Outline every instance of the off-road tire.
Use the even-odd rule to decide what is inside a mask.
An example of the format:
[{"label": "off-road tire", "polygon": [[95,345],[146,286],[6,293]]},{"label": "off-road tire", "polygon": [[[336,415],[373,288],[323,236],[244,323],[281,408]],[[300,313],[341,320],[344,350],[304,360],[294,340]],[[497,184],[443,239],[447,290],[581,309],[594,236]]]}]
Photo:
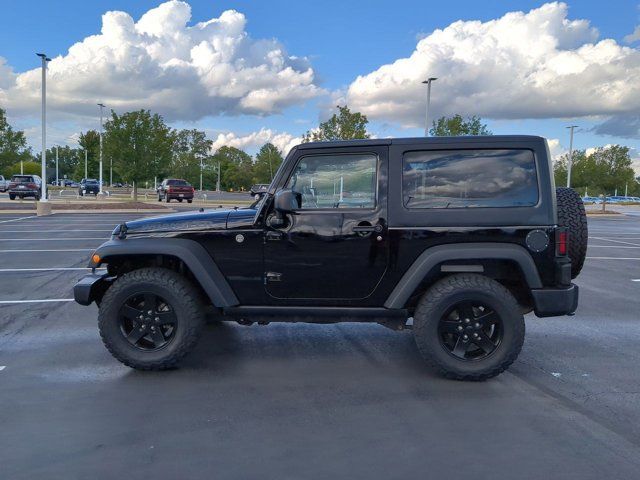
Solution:
[{"label": "off-road tire", "polygon": [[558,225],[567,228],[569,233],[568,255],[571,260],[571,279],[576,278],[583,267],[586,255],[588,242],[588,233],[587,218],[583,202],[578,193],[573,188],[557,188],[556,193],[557,203]]},{"label": "off-road tire", "polygon": [[[514,362],[521,350],[524,341],[525,329],[524,319],[519,306],[512,293],[495,280],[476,274],[456,274],[441,279],[425,292],[419,302],[414,313],[413,331],[418,348],[427,364],[444,377],[457,380],[482,381],[502,373]],[[454,357],[440,342],[438,327],[441,317],[452,305],[464,300],[476,300],[489,304],[500,317],[503,328],[502,338],[496,349],[488,357],[478,360],[464,360]]]},{"label": "off-road tire", "polygon": [[[111,354],[122,363],[132,368],[143,370],[163,370],[173,368],[195,347],[204,323],[204,310],[198,290],[185,278],[176,272],[162,268],[143,268],[125,274],[116,280],[105,294],[100,305],[98,320],[100,334],[103,342]],[[171,306],[178,320],[174,339],[163,348],[153,351],[145,351],[137,348],[128,342],[120,330],[118,313],[121,306],[131,295],[145,291],[154,293],[163,297]]]}]

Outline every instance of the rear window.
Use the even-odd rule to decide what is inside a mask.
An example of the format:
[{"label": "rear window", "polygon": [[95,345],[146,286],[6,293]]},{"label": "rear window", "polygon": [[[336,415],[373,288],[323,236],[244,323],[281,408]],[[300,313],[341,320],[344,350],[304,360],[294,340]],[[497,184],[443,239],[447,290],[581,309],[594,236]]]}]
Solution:
[{"label": "rear window", "polygon": [[84,183],[87,184],[98,184],[98,181],[94,179],[86,179]]},{"label": "rear window", "polygon": [[15,183],[34,183],[34,180],[32,176],[31,176],[14,175],[11,181]]},{"label": "rear window", "polygon": [[510,207],[533,206],[538,203],[538,188],[534,156],[532,150],[516,149],[488,149],[486,150],[435,150],[406,152],[403,158],[403,198],[404,206],[409,209],[495,207]]},{"label": "rear window", "polygon": [[167,185],[178,186],[189,186],[189,183],[184,180],[168,180],[167,183]]}]

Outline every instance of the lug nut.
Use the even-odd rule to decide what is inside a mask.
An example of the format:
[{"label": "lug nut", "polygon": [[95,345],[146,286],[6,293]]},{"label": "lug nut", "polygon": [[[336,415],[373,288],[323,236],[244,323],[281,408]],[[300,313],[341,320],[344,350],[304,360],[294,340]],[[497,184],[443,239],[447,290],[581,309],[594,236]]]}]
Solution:
[{"label": "lug nut", "polygon": [[480,327],[480,323],[476,322],[474,326],[476,327],[474,328],[479,328]]},{"label": "lug nut", "polygon": [[463,335],[463,339],[466,340],[468,339],[468,335],[464,334],[466,335]]},{"label": "lug nut", "polygon": [[465,329],[461,326],[458,326],[457,329],[458,331],[462,331]]},{"label": "lug nut", "polygon": [[463,321],[465,321],[465,323],[470,323],[470,319],[467,318]]},{"label": "lug nut", "polygon": [[477,333],[473,333],[473,335],[476,339],[478,336],[478,334]]}]

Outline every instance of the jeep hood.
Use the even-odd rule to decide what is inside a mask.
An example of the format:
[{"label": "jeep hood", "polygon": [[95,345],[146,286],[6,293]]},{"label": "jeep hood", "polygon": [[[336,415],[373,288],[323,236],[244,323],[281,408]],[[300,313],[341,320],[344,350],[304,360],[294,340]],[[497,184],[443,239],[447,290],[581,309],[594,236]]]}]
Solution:
[{"label": "jeep hood", "polygon": [[183,212],[129,221],[117,226],[111,234],[119,235],[123,224],[127,234],[169,234],[180,232],[211,230],[223,230],[235,226],[252,224],[258,211],[252,208],[245,209],[225,209]]}]

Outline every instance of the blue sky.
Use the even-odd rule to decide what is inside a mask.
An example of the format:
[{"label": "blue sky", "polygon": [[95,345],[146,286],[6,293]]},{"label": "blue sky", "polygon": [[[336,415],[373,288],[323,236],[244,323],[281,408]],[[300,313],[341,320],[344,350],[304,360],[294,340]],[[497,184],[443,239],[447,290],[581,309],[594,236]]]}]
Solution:
[{"label": "blue sky", "polygon": [[[273,108],[260,106],[259,111],[235,106],[211,107],[211,114],[190,115],[164,108],[162,102],[148,106],[166,115],[173,125],[203,128],[212,136],[225,132],[235,139],[266,129],[276,133],[298,136],[330,113],[330,106],[338,100],[371,108],[372,129],[377,136],[402,136],[421,135],[422,127],[417,119],[418,104],[424,101],[419,90],[409,89],[400,101],[416,104],[404,114],[384,111],[382,95],[398,91],[393,84],[384,84],[377,93],[367,89],[384,73],[378,69],[413,55],[419,40],[429,36],[437,29],[445,29],[457,21],[486,23],[500,18],[509,12],[528,12],[545,4],[539,1],[463,1],[449,2],[395,1],[342,2],[246,1],[228,2],[204,0],[190,0],[191,18],[189,25],[219,17],[224,11],[234,9],[245,16],[244,32],[254,40],[272,40],[284,49],[287,57],[303,57],[313,72],[312,87],[299,78],[299,99],[284,100]],[[75,0],[42,2],[3,0],[0,18],[0,57],[16,76],[39,66],[35,51],[45,50],[50,57],[65,57],[72,45],[100,32],[104,13],[111,10],[125,11],[137,22],[144,13],[160,5],[160,1],[79,1]],[[485,105],[474,112],[474,102],[463,102],[462,97],[486,96],[480,92],[455,86],[465,84],[464,76],[458,79],[456,69],[443,66],[443,57],[430,60],[430,69],[439,71],[442,79],[433,85],[433,115],[448,114],[448,105],[457,104],[464,114],[481,114],[495,133],[533,133],[559,140],[558,153],[568,146],[568,136],[564,126],[571,123],[581,125],[574,143],[579,149],[619,142],[640,149],[639,135],[599,135],[591,130],[617,114],[637,122],[627,98],[622,106],[605,102],[593,105],[593,115],[588,115],[590,107],[580,108],[579,103],[590,103],[594,93],[585,92],[585,102],[578,97],[571,100],[566,118],[551,105],[548,113],[543,109],[530,114],[531,106],[523,104],[520,112]],[[564,49],[570,53],[584,45],[610,39],[621,49],[634,49],[626,55],[623,71],[638,67],[639,45],[628,37],[640,23],[639,2],[618,0],[606,1],[568,1],[564,16],[567,21],[585,20],[599,32],[592,37],[585,33],[574,45],[569,41]],[[56,101],[53,89],[51,142],[71,142],[73,130],[90,128],[91,119],[86,109],[71,106],[66,113],[63,100]],[[0,106],[7,108],[12,121],[26,130],[31,143],[38,147],[37,111],[29,104],[14,99],[22,91],[4,86],[0,77]],[[358,88],[353,82],[360,76],[371,76]],[[104,95],[119,101],[116,92],[105,90]],[[66,74],[73,84],[73,70],[68,64]],[[243,144],[249,150],[256,148],[256,141]],[[561,86],[556,86],[558,98],[564,97]],[[406,77],[406,72],[396,69],[396,74]],[[527,39],[513,38],[514,45]],[[95,102],[103,100],[97,92]],[[596,74],[591,82],[600,81]],[[86,84],[80,90],[86,95]],[[608,90],[614,98],[619,94]]]}]

